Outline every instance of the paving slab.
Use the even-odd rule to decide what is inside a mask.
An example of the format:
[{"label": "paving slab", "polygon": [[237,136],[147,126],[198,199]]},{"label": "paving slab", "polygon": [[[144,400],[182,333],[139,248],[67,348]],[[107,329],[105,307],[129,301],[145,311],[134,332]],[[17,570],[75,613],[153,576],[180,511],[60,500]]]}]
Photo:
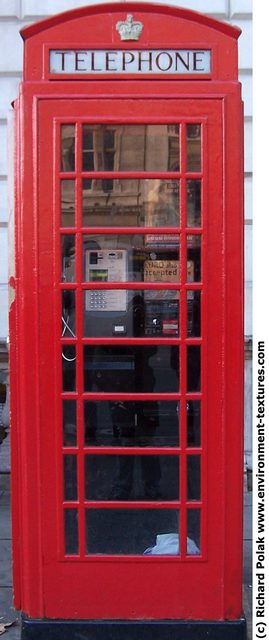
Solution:
[{"label": "paving slab", "polygon": [[0,587],[12,587],[12,571],[11,569],[12,565],[11,554],[11,540],[0,540],[0,556],[1,560],[0,567]]},{"label": "paving slab", "polygon": [[10,509],[9,505],[3,505],[3,507],[0,503],[0,539],[11,539],[11,526],[10,513]]}]

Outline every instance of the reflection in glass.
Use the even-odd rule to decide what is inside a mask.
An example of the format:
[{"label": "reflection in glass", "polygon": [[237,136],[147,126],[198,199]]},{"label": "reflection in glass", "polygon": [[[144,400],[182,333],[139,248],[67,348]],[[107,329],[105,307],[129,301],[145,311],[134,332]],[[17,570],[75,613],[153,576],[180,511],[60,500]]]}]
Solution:
[{"label": "reflection in glass", "polygon": [[76,278],[75,271],[75,235],[71,234],[61,235],[62,257],[62,282],[74,282]]},{"label": "reflection in glass", "polygon": [[179,446],[179,403],[174,401],[86,401],[84,404],[85,446],[118,446],[161,447],[165,446],[174,447]]},{"label": "reflection in glass", "polygon": [[187,227],[201,227],[201,180],[187,180]]},{"label": "reflection in glass", "polygon": [[187,498],[190,502],[190,500],[200,500],[201,493],[200,468],[200,455],[188,455],[187,458]]},{"label": "reflection in glass", "polygon": [[76,423],[76,401],[70,400],[63,400],[63,442],[64,446],[75,446],[77,442]]},{"label": "reflection in glass", "polygon": [[179,236],[175,234],[137,234],[129,235],[125,234],[111,235],[98,235],[84,236],[83,267],[85,282],[123,282],[127,281],[152,282],[179,282]]},{"label": "reflection in glass", "polygon": [[159,499],[163,501],[179,499],[179,456],[151,455],[126,455],[85,455],[85,494],[87,500],[131,500],[142,501]]},{"label": "reflection in glass", "polygon": [[71,345],[62,346],[62,362],[63,384],[63,392],[71,392],[76,390],[76,350],[75,346]]},{"label": "reflection in glass", "polygon": [[[83,157],[82,161],[83,171],[179,171],[179,126],[174,124],[139,124],[119,125],[83,124]],[[107,179],[107,186],[110,186],[111,181]]]},{"label": "reflection in glass", "polygon": [[75,305],[76,295],[74,290],[68,289],[62,291],[62,337],[68,338],[71,337],[75,337],[76,331]]},{"label": "reflection in glass", "polygon": [[196,391],[200,391],[201,366],[200,359],[200,345],[188,345],[187,348],[187,391],[190,392]]},{"label": "reflection in glass", "polygon": [[86,542],[87,554],[136,555],[153,555],[157,552],[163,555],[174,555],[179,553],[178,545],[179,525],[179,511],[175,509],[120,509],[115,508],[111,509],[87,509],[86,514]]},{"label": "reflection in glass", "polygon": [[187,238],[187,282],[201,282],[201,235],[188,235]]},{"label": "reflection in glass", "polygon": [[61,226],[66,227],[73,227],[75,223],[75,180],[62,180],[61,183]]},{"label": "reflection in glass", "polygon": [[187,292],[187,337],[201,337],[201,291],[189,290]]},{"label": "reflection in glass", "polygon": [[156,227],[179,226],[179,181],[170,179],[147,179],[139,180],[129,179],[106,180],[84,179],[82,196],[83,210],[83,226],[139,226]]},{"label": "reflection in glass", "polygon": [[64,500],[67,501],[77,500],[77,457],[74,455],[64,455]]},{"label": "reflection in glass", "polygon": [[61,171],[65,172],[74,171],[75,169],[75,125],[71,124],[61,125]]},{"label": "reflection in glass", "polygon": [[133,393],[140,392],[148,393],[153,392],[177,392],[179,385],[179,350],[178,346],[162,345],[146,346],[136,345],[130,346],[120,345],[112,346],[108,345],[84,346],[84,385],[85,391],[104,392],[129,392]]},{"label": "reflection in glass", "polygon": [[188,542],[187,549],[187,555],[197,555],[197,553],[201,553],[200,530],[200,509],[187,509],[187,533],[188,539],[192,541],[192,545]]},{"label": "reflection in glass", "polygon": [[123,336],[132,337],[156,337],[179,336],[179,293],[175,291],[159,290],[151,291],[147,290],[101,289],[95,289],[84,292],[84,336],[89,337]]},{"label": "reflection in glass", "polygon": [[78,514],[76,509],[64,509],[64,519],[65,541],[65,554],[72,555],[78,555],[79,551],[78,544]]},{"label": "reflection in glass", "polygon": [[187,171],[200,172],[201,170],[201,124],[188,124],[187,127]]},{"label": "reflection in glass", "polygon": [[201,445],[200,424],[201,414],[200,416],[201,405],[200,400],[188,400],[187,405],[187,447],[198,447]]}]

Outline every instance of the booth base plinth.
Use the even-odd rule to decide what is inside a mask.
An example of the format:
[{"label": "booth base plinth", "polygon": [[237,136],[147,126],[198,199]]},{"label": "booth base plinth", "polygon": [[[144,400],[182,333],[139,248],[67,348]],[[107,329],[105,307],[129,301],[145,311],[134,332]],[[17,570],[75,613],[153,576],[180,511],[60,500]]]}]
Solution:
[{"label": "booth base plinth", "polygon": [[243,617],[237,620],[217,621],[167,620],[134,621],[118,620],[65,620],[31,619],[23,615],[21,640],[120,640],[153,640],[200,640],[246,640],[246,621]]}]

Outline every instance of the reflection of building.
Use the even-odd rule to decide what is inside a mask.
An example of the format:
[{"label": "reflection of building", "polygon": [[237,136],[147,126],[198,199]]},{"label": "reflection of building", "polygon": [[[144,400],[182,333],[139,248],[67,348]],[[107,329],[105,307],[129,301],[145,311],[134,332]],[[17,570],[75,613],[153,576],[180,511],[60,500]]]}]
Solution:
[{"label": "reflection of building", "polygon": [[178,125],[153,124],[128,124],[127,127],[123,125],[85,125],[83,129],[83,170],[88,171],[177,171],[179,166],[179,140]]},{"label": "reflection of building", "polygon": [[[178,181],[174,180],[152,179],[131,179],[127,177],[118,179],[85,179],[83,183],[83,206],[84,224],[92,227],[94,215],[94,225],[153,226],[179,225]],[[110,126],[98,125],[84,125],[83,146],[83,171],[102,171],[139,172],[143,171],[159,172],[176,171],[179,167],[179,134],[177,125],[129,125]]]},{"label": "reflection of building", "polygon": [[[178,181],[169,179],[128,179],[102,180],[84,180],[83,189],[83,226],[155,226],[178,226],[179,220],[179,202]],[[110,189],[106,186],[109,181]]]}]

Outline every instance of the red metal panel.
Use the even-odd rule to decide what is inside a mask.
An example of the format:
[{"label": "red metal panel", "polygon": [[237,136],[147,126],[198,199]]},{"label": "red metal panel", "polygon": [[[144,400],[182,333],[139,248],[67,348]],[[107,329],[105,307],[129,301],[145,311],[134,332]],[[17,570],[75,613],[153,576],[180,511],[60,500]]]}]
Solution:
[{"label": "red metal panel", "polygon": [[[11,310],[11,348],[13,498],[13,515],[16,604],[31,616],[66,618],[159,618],[234,619],[241,615],[242,553],[242,391],[243,336],[242,325],[242,166],[240,92],[236,82],[219,82],[237,79],[237,39],[239,30],[186,10],[157,5],[119,4],[78,9],[31,26],[22,31],[26,40],[25,79],[42,81],[23,84],[19,107],[18,128],[19,148],[24,158],[17,171],[17,232],[16,301]],[[84,482],[85,455],[122,455],[120,447],[97,448],[84,445],[83,402],[87,400],[133,400],[133,394],[85,392],[83,380],[83,345],[108,345],[112,338],[83,338],[83,298],[85,289],[159,289],[160,283],[131,282],[95,283],[82,282],[82,240],[86,234],[116,234],[113,227],[82,227],[81,178],[107,178],[107,174],[81,171],[82,122],[108,122],[180,123],[181,139],[180,172],[169,172],[169,177],[181,180],[181,222],[178,228],[158,227],[158,233],[180,235],[181,283],[166,283],[165,288],[180,291],[180,337],[154,338],[154,345],[180,345],[180,390],[175,393],[138,393],[135,400],[180,400],[181,436],[179,447],[151,448],[151,455],[180,456],[180,500],[162,502],[94,501],[86,500]],[[91,32],[91,48],[119,48],[115,24],[128,10],[144,22],[144,30],[140,43],[132,43],[132,48],[177,48],[180,32],[180,47],[211,47],[213,62],[211,80],[163,80],[126,77],[127,82],[100,79],[48,80],[48,48],[86,47]],[[86,556],[85,509],[128,509],[180,509],[181,555],[173,556]],[[185,124],[202,123],[203,171],[186,174]],[[73,122],[76,126],[76,172],[61,173],[59,155],[59,124]],[[199,177],[203,181],[202,198],[203,219],[201,229],[186,228],[186,180]],[[76,178],[76,228],[60,227],[60,178]],[[76,282],[60,283],[60,235],[76,234]],[[188,338],[186,331],[187,293],[189,289],[202,291],[202,338]],[[202,235],[202,276],[199,283],[186,283],[187,235]],[[61,295],[65,289],[76,291],[76,338],[61,338]],[[188,345],[202,345],[202,391],[187,391],[186,353]],[[186,401],[202,399],[201,447],[187,447]],[[66,448],[62,441],[62,399],[77,400],[77,444]],[[195,558],[186,555],[187,509],[201,509],[201,554]],[[61,356],[63,345],[74,345],[76,349],[76,391],[63,392],[61,382]],[[65,554],[63,509],[78,508],[79,552],[76,556]],[[65,500],[63,488],[63,453],[76,456],[78,464],[78,495],[76,500]],[[201,454],[201,500],[187,500],[187,455]],[[164,178],[168,173],[114,172],[113,178]],[[114,345],[152,345],[152,338],[113,338]],[[117,234],[152,234],[152,228],[117,228]],[[149,449],[126,447],[124,455],[148,455]],[[129,48],[129,43],[120,43],[121,48]]]},{"label": "red metal panel", "polygon": [[[211,436],[212,444],[208,451],[210,465],[204,468],[204,475],[209,473],[212,480],[209,479],[209,523],[207,529],[202,524],[202,538],[208,549],[208,563],[206,557],[202,551],[202,558],[189,558],[183,563],[184,554],[186,523],[184,515],[181,522],[182,552],[180,558],[157,558],[108,557],[100,559],[99,566],[94,556],[85,560],[88,566],[87,591],[96,589],[96,581],[100,581],[107,605],[106,612],[101,615],[108,617],[152,617],[154,609],[156,617],[186,617],[191,606],[190,599],[196,601],[196,611],[191,611],[191,615],[197,619],[201,617],[222,618],[221,596],[222,590],[221,581],[215,591],[215,599],[204,600],[204,590],[220,570],[220,554],[213,544],[217,529],[219,542],[222,538],[222,532],[219,526],[222,521],[219,497],[214,506],[214,513],[212,518],[213,501],[210,494],[215,492],[210,488],[213,478],[212,471],[223,473],[222,458],[218,436],[217,441]],[[45,527],[43,542],[47,559],[45,571],[46,616],[66,616],[68,607],[68,615],[98,617],[100,613],[93,593],[89,599],[92,604],[88,604],[86,613],[85,604],[81,602],[79,609],[75,595],[75,606],[72,593],[72,603],[66,601],[66,593],[60,600],[64,604],[59,607],[59,596],[57,600],[57,614],[52,601],[55,601],[54,587],[50,585],[51,575],[49,567],[54,567],[54,584],[58,594],[62,592],[63,586],[61,576],[65,575],[64,582],[69,579],[68,558],[63,562],[59,561],[55,555],[56,515],[58,511],[58,538],[62,537],[61,516],[62,490],[62,469],[60,455],[62,448],[57,434],[58,443],[56,448],[53,444],[54,436],[49,428],[44,435],[43,450],[55,451],[57,458],[53,464],[52,454],[48,461],[43,460],[45,505],[49,499],[51,504],[46,509],[45,521],[51,525]],[[53,172],[48,170],[46,183],[40,182],[40,216],[39,231],[44,248],[40,255],[40,265],[39,270],[41,293],[41,300],[44,292],[49,308],[46,314],[40,318],[40,327],[42,338],[42,359],[43,365],[41,406],[46,406],[44,418],[49,425],[61,424],[57,409],[54,417],[51,412],[55,402],[55,389],[59,388],[60,371],[51,370],[51,359],[54,355],[49,349],[49,345],[58,343],[57,335],[52,341],[51,329],[57,325],[53,309],[53,301],[48,301],[51,289],[49,282],[55,282],[55,296],[57,295],[59,272],[59,257],[54,258],[56,282],[53,273],[53,245],[50,238],[55,237],[54,222],[51,215],[49,221],[43,212],[52,210],[50,203],[52,191],[49,184],[53,183]],[[214,144],[211,137],[210,155],[207,159],[212,170],[216,160],[222,155],[221,122],[221,112],[217,103],[208,102],[197,105],[196,116],[199,109],[202,118],[206,109],[207,115],[211,122],[211,128],[215,127]],[[79,466],[79,502],[69,502],[68,507],[80,505],[79,518],[79,531],[85,536],[83,507],[83,457],[87,449],[82,450],[82,427],[79,419],[78,426],[78,455],[81,462]],[[141,570],[141,561],[146,576],[145,587],[149,579],[154,586],[154,566],[158,564],[159,581],[152,589],[151,597],[146,597],[143,586],[139,582],[141,592],[139,598],[126,599],[127,585],[131,583],[136,584]],[[64,105],[59,106],[55,103],[44,102],[40,109],[40,131],[53,131],[53,121],[61,113],[66,114]],[[222,183],[221,164],[218,179],[214,175],[214,190],[218,182],[220,193],[214,197],[208,195],[221,226],[222,222],[221,197]],[[88,117],[95,112],[95,103],[87,102],[78,106],[74,104],[70,114],[71,118]],[[171,102],[171,117],[185,119],[189,109],[189,102]],[[73,587],[76,592],[82,585],[81,598],[86,587],[84,583],[85,567],[81,564],[76,563],[77,573],[76,580],[72,573]],[[82,371],[80,350],[82,319],[79,310],[77,318],[78,322],[77,340],[69,339],[61,342],[78,343],[77,356],[77,372]],[[125,567],[121,571],[121,582],[116,593],[108,569],[111,565],[118,573],[118,567]],[[40,157],[40,166],[48,166],[52,150],[52,143],[43,148]],[[129,106],[114,102],[115,119],[123,118]],[[185,331],[182,320],[181,340],[170,338],[155,340],[160,344],[163,340],[167,344],[184,343]],[[222,236],[214,225],[214,242],[217,246],[214,261],[221,250],[220,240]],[[148,115],[146,103],[137,104],[136,111],[141,114],[142,107],[145,119],[149,118],[153,108],[151,104]],[[183,365],[180,396],[184,400],[186,392],[186,370]],[[183,507],[186,490],[184,469],[181,473],[182,483],[182,497],[179,506]],[[84,343],[108,344],[112,339],[83,339]],[[167,598],[161,599],[161,584],[171,585]],[[100,503],[96,504],[86,503],[90,506],[111,508],[118,503]],[[80,398],[83,390],[79,372],[76,398]],[[221,344],[217,333],[214,354],[221,353]],[[219,374],[213,361],[209,369],[215,380]],[[134,339],[127,342],[148,344],[150,339]],[[56,483],[60,487],[55,501],[51,498]],[[95,586],[91,586],[92,566],[95,566]],[[212,294],[213,306],[215,306],[216,296],[221,294],[219,289]],[[190,565],[193,573],[194,567],[200,567],[196,579],[190,571]],[[182,243],[181,261],[186,255],[185,242]],[[47,384],[45,371],[50,368],[50,385]],[[188,339],[188,344],[199,344],[201,339]],[[171,508],[175,503],[161,503],[162,508]],[[185,452],[184,434],[182,433],[181,453]],[[211,420],[215,423],[218,409],[215,407]],[[162,104],[158,102],[155,109],[162,114]],[[174,563],[177,567],[177,577],[173,583]],[[216,388],[216,397],[220,398],[221,384]],[[81,554],[83,559],[84,538],[81,537]],[[98,394],[83,394],[83,397],[98,397]],[[119,338],[114,341],[120,344],[128,340]],[[156,507],[155,503],[144,503],[143,506]],[[58,468],[58,481],[52,470]],[[195,502],[189,506],[194,508],[202,504]],[[204,480],[201,492],[205,500]],[[55,350],[56,364],[59,351],[57,347]],[[186,591],[186,585],[189,580],[189,597]],[[123,502],[120,509],[131,505]],[[74,397],[74,394],[64,394],[64,397]],[[135,504],[136,508],[141,508],[141,504]],[[182,588],[184,584],[184,604]],[[156,613],[156,603],[158,603],[158,613]],[[73,558],[70,567],[75,565]],[[50,254],[50,266],[47,261]],[[117,397],[109,394],[105,397]],[[199,586],[196,594],[195,585]],[[218,276],[218,270],[216,270],[216,280]],[[182,418],[184,411],[184,403],[182,402],[183,411]],[[97,231],[91,228],[91,233]],[[152,288],[160,286],[153,284]],[[219,486],[224,486],[222,480]],[[122,393],[118,397],[125,397]],[[220,408],[220,399],[217,404]],[[218,422],[221,424],[221,415]],[[213,520],[214,527],[210,526]],[[192,393],[187,397],[193,397]],[[182,456],[183,462],[186,456]],[[182,514],[186,512],[182,508]]]}]

